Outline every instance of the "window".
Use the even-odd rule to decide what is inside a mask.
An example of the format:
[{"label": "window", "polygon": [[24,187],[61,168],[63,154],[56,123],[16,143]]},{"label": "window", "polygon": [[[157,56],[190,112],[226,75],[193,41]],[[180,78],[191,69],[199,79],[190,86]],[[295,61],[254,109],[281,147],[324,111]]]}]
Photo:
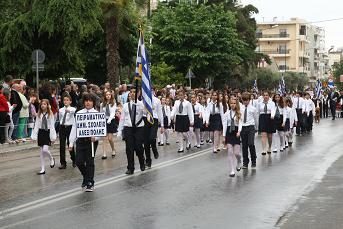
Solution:
[{"label": "window", "polygon": [[283,64],[281,64],[280,66],[279,64],[279,69],[280,71],[284,71],[289,69],[289,67]]},{"label": "window", "polygon": [[257,29],[256,32],[256,37],[258,38],[262,38],[262,30],[261,29]]},{"label": "window", "polygon": [[300,35],[306,35],[306,26],[304,25],[302,25],[299,32],[300,32]]},{"label": "window", "polygon": [[280,29],[279,32],[280,37],[287,37],[287,29]]},{"label": "window", "polygon": [[287,53],[286,46],[287,45],[279,45],[278,49],[278,53],[281,54],[286,54]]}]

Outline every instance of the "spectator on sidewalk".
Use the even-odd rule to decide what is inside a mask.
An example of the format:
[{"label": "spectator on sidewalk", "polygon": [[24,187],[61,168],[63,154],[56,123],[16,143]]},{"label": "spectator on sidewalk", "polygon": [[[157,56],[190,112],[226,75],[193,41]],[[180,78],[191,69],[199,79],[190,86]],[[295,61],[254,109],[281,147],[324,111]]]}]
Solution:
[{"label": "spectator on sidewalk", "polygon": [[3,89],[3,94],[5,97],[6,98],[9,109],[8,116],[5,118],[8,119],[4,122],[6,122],[5,127],[5,141],[9,143],[14,143],[11,138],[13,131],[14,127],[12,117],[12,112],[16,105],[11,105],[9,101],[10,101],[11,91],[10,89],[6,88]]},{"label": "spectator on sidewalk", "polygon": [[5,127],[9,110],[9,109],[6,97],[4,96],[2,92],[3,92],[3,87],[4,86],[0,85],[0,144],[4,144],[6,139],[5,138]]},{"label": "spectator on sidewalk", "polygon": [[14,108],[12,112],[12,116],[13,122],[14,127],[12,135],[12,140],[16,140],[18,135],[18,127],[19,121],[20,111],[22,108],[22,102],[19,95],[18,91],[20,87],[20,85],[18,84],[14,84],[13,83],[11,92],[10,101],[11,105],[15,107]]},{"label": "spectator on sidewalk", "polygon": [[12,82],[13,79],[11,75],[7,75],[6,77],[5,75],[4,81],[2,85],[3,89],[10,89]]},{"label": "spectator on sidewalk", "polygon": [[22,85],[19,85],[18,91],[22,103],[22,107],[19,114],[19,120],[18,133],[17,138],[24,142],[26,141],[26,140],[27,134],[26,136],[27,131],[24,130],[27,128],[27,121],[29,117],[29,103],[27,99],[24,95],[24,90]]}]

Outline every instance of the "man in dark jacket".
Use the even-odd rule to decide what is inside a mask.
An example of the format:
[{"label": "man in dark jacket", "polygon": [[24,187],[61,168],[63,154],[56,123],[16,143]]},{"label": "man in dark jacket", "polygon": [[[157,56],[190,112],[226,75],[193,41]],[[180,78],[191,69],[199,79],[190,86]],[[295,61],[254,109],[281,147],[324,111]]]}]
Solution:
[{"label": "man in dark jacket", "polygon": [[12,106],[13,105],[16,104],[16,107],[13,109],[12,114],[12,118],[14,126],[14,127],[12,135],[12,140],[16,140],[17,138],[17,134],[19,119],[20,112],[22,108],[22,102],[19,95],[17,91],[19,90],[19,85],[17,84],[13,84],[12,86],[10,102]]},{"label": "man in dark jacket", "polygon": [[330,104],[331,116],[332,114],[332,120],[335,120],[336,114],[336,106],[339,96],[340,95],[336,92],[335,92],[334,88],[332,88],[329,94]]}]

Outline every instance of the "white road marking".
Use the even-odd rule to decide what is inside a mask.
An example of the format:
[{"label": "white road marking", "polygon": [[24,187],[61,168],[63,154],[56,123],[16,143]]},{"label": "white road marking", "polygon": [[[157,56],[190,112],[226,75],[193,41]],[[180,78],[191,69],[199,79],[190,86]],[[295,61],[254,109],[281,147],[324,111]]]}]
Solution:
[{"label": "white road marking", "polygon": [[[33,201],[17,206],[12,208],[6,209],[0,212],[0,220],[4,219],[8,217],[17,215],[34,209],[47,205],[69,198],[83,193],[80,188],[75,188],[70,190],[57,194],[46,197]],[[201,150],[201,151],[193,153],[174,159],[156,164],[155,166],[150,169],[143,172],[139,172],[141,171],[136,169],[134,174],[129,176],[124,174],[120,175],[97,182],[95,188],[101,188],[106,186],[129,178],[160,169],[166,167],[204,155],[212,152],[211,148],[209,149]]]}]

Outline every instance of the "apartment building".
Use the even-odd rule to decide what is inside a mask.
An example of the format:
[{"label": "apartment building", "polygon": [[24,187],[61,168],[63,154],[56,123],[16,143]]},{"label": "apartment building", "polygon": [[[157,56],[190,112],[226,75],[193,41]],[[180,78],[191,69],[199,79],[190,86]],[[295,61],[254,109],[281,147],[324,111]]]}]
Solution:
[{"label": "apartment building", "polygon": [[310,82],[314,82],[318,78],[322,78],[325,74],[324,52],[325,50],[325,33],[324,29],[310,24],[304,20],[296,18],[292,18],[288,21],[278,21],[276,17],[272,22],[260,22],[256,24],[258,28],[256,32],[258,43],[256,51],[269,55],[278,67],[279,72],[289,71],[301,73],[309,77]]}]

